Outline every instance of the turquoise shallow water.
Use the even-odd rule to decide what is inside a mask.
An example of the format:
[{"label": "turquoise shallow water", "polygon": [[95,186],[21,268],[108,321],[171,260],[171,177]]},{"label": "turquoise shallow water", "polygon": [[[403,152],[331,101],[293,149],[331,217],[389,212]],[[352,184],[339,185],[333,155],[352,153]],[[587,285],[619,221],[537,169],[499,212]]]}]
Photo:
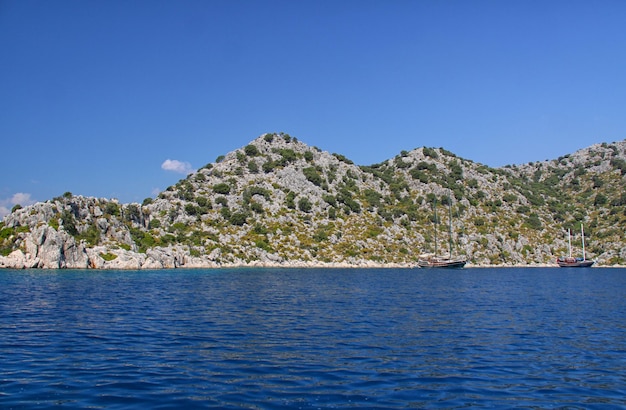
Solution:
[{"label": "turquoise shallow water", "polygon": [[26,271],[0,270],[0,408],[50,409],[99,408],[115,409],[176,408],[579,408],[626,409],[626,269],[493,269],[445,271],[394,269],[258,269],[130,271]]}]

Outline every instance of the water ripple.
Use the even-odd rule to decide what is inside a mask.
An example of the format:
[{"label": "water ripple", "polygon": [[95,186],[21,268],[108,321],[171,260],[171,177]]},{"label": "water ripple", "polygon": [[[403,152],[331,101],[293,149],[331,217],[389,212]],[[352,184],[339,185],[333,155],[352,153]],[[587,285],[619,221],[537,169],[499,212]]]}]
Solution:
[{"label": "water ripple", "polygon": [[163,409],[186,408],[280,409],[289,408],[554,408],[617,409],[626,407],[626,301],[626,270],[593,269],[575,274],[553,269],[468,269],[458,272],[427,273],[417,270],[320,270],[238,269],[226,270],[126,272],[62,271],[0,271],[0,408],[48,409],[52,408]]}]

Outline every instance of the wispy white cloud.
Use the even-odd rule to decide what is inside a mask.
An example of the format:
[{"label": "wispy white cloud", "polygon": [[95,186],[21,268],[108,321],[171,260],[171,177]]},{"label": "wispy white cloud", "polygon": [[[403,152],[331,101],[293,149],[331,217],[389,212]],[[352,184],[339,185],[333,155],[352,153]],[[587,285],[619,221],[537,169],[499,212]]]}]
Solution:
[{"label": "wispy white cloud", "polygon": [[161,166],[162,170],[171,171],[183,174],[190,174],[194,172],[191,164],[187,162],[184,162],[176,160],[166,159]]},{"label": "wispy white cloud", "polygon": [[26,206],[34,204],[36,201],[31,198],[31,194],[27,193],[15,193],[12,197],[8,198],[0,199],[0,219],[9,214],[13,206],[17,205]]},{"label": "wispy white cloud", "polygon": [[23,206],[27,206],[32,204],[36,202],[31,198],[31,194],[27,193],[15,193],[10,200],[13,205],[15,205],[19,204]]}]

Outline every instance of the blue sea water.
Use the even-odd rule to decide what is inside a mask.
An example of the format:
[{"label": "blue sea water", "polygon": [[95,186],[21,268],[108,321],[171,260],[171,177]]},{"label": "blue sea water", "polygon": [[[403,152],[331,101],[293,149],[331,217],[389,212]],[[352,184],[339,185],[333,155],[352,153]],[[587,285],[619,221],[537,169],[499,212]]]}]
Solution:
[{"label": "blue sea water", "polygon": [[248,408],[252,409],[317,408],[524,408],[611,409],[626,408],[626,269],[495,268],[442,271],[412,269],[248,269],[124,271],[32,271],[0,270],[0,407],[4,409],[43,409]]}]

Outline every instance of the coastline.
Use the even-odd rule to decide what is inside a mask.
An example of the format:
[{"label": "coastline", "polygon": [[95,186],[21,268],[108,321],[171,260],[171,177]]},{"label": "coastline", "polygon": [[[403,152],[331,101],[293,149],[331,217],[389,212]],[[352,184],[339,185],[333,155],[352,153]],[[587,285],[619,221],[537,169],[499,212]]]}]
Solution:
[{"label": "coastline", "polygon": [[[122,249],[111,250],[105,246],[87,248],[81,243],[79,246],[71,246],[44,248],[33,247],[32,252],[25,252],[19,249],[6,256],[0,256],[0,268],[13,269],[68,269],[127,270],[187,269],[274,268],[363,269],[371,268],[382,269],[421,269],[416,262],[380,262],[352,257],[345,261],[325,262],[314,260],[285,260],[273,254],[263,253],[251,261],[238,258],[225,262],[218,261],[219,255],[191,256],[183,247],[159,248],[152,248],[143,253]],[[483,264],[467,263],[464,269],[483,268],[560,268],[555,261],[550,263],[529,263]],[[624,268],[624,265],[600,265],[597,261],[592,268],[604,267]]]},{"label": "coastline", "polygon": [[[52,270],[56,269],[69,270],[142,270],[177,269],[185,270],[200,269],[264,268],[303,269],[421,269],[417,263],[383,263],[365,260],[360,260],[348,262],[292,261],[280,261],[258,260],[247,262],[242,261],[223,263],[211,261],[202,258],[184,257],[175,257],[168,261],[156,260],[149,256],[138,259],[134,253],[133,257],[124,257],[106,262],[101,257],[97,263],[90,261],[79,266],[70,266],[58,262],[54,264],[41,264],[37,257],[31,260],[25,254],[12,254],[0,258],[0,269],[31,270]],[[523,268],[561,268],[555,263],[505,264],[476,264],[468,263],[463,269]],[[626,265],[600,265],[596,263],[590,268],[626,268]]]}]

